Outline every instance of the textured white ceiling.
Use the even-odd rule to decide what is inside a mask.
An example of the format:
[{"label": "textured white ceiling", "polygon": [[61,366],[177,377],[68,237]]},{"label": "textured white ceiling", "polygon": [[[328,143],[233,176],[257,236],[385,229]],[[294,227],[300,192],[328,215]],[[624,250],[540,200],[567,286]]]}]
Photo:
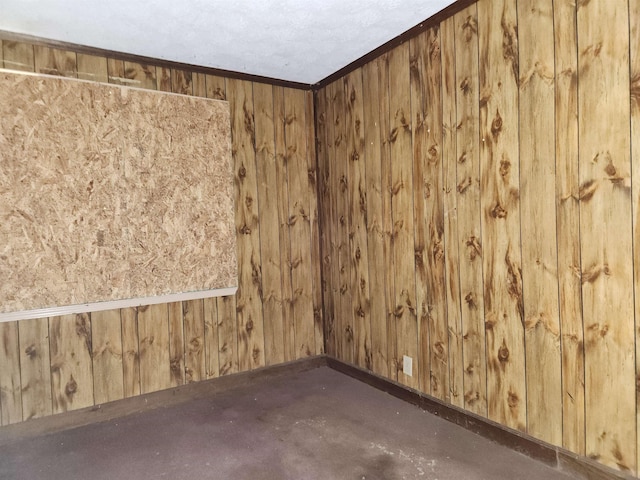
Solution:
[{"label": "textured white ceiling", "polygon": [[0,0],[0,30],[8,31],[121,52],[311,84],[319,81],[451,4],[452,0],[154,0]]}]

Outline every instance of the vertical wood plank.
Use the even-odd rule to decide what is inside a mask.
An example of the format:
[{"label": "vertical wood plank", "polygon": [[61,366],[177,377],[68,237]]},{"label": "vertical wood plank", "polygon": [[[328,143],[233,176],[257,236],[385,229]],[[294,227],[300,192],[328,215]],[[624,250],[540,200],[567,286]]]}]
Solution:
[{"label": "vertical wood plank", "polygon": [[134,62],[124,61],[124,73],[123,78],[128,80],[127,85],[132,87],[156,90],[157,88],[157,81],[156,77],[157,73],[155,66],[146,64],[142,64]]},{"label": "vertical wood plank", "polygon": [[139,360],[140,370],[140,389],[142,394],[169,388],[172,384],[169,345],[168,308],[167,304],[138,307]]},{"label": "vertical wood plank", "polygon": [[553,20],[553,4],[551,0],[519,0],[517,4],[520,72],[519,81],[519,121],[522,222],[521,226],[522,248],[523,303],[524,307],[527,396],[527,433],[554,445],[562,444],[562,392],[557,263],[557,243],[555,199],[555,146],[548,139],[550,125],[554,125],[555,115]]},{"label": "vertical wood plank", "polygon": [[122,353],[122,328],[120,314],[120,310],[97,311],[91,314],[92,356],[94,401],[96,405],[124,398],[124,389]]},{"label": "vertical wood plank", "polygon": [[[634,287],[636,330],[636,383],[640,377],[640,327],[638,323],[640,319],[640,2],[629,2],[630,34],[630,84],[631,106],[631,139],[632,189],[633,225],[634,241],[633,245]],[[636,434],[637,438],[636,449],[637,457],[636,476],[640,470],[640,395],[636,391],[636,409],[637,423]]]},{"label": "vertical wood plank", "polygon": [[39,73],[69,77],[77,77],[77,61],[75,52],[57,49],[36,45],[34,49],[35,72]]},{"label": "vertical wood plank", "polygon": [[237,317],[236,296],[229,296],[217,298],[218,318],[219,346],[219,353],[220,376],[235,373],[238,371]]},{"label": "vertical wood plank", "polygon": [[183,308],[183,302],[174,302],[167,304],[168,312],[169,344],[170,371],[171,373],[171,386],[175,387],[185,384],[185,332]]},{"label": "vertical wood plank", "polygon": [[139,343],[138,318],[138,308],[126,308],[121,310],[122,340],[122,347],[123,355],[122,359],[123,367],[123,393],[125,398],[140,395],[141,391],[140,382],[140,366]]},{"label": "vertical wood plank", "polygon": [[91,324],[88,314],[80,314],[51,317],[49,325],[53,410],[54,414],[90,406],[94,404],[92,363],[91,358]]},{"label": "vertical wood plank", "polygon": [[412,130],[413,138],[414,209],[416,284],[420,342],[420,356],[423,364],[420,381],[423,389],[446,402],[450,402],[449,373],[449,355],[445,284],[443,179],[442,158],[442,93],[440,88],[442,76],[440,49],[440,36],[438,28],[431,28],[410,41],[411,59],[411,103],[413,122]]},{"label": "vertical wood plank", "polygon": [[161,91],[165,91],[170,92],[172,91],[172,77],[170,68],[160,67],[156,67],[156,79],[157,89]]},{"label": "vertical wood plank", "polygon": [[231,119],[232,151],[234,162],[236,197],[236,220],[239,266],[238,278],[239,288],[236,296],[238,329],[238,359],[240,371],[244,371],[263,366],[265,362],[263,328],[261,264],[257,185],[255,155],[255,136],[254,113],[252,84],[250,82],[228,79],[226,86],[230,105]]},{"label": "vertical wood plank", "polygon": [[21,382],[19,340],[19,333],[18,322],[4,322],[0,324],[0,365],[3,365],[0,369],[0,419],[2,425],[7,425],[22,421],[23,417],[22,409],[21,390]]},{"label": "vertical wood plank", "polygon": [[193,95],[193,89],[192,72],[181,70],[175,69],[171,69],[171,82],[172,92],[175,93],[187,95]]},{"label": "vertical wood plank", "polygon": [[[579,4],[577,14],[579,81],[578,95],[580,148],[579,153],[583,318],[585,331],[586,413],[586,454],[604,464],[624,470],[636,471],[636,427],[629,419],[636,415],[634,308],[629,300],[633,295],[632,230],[630,177],[631,173],[630,154],[629,31],[628,4],[626,0],[616,1],[593,0]],[[617,401],[610,401],[613,392]]]},{"label": "vertical wood plank", "polygon": [[218,377],[220,369],[219,358],[219,344],[218,321],[217,301],[215,297],[203,299],[204,307],[204,339],[205,361],[205,378],[209,378]]},{"label": "vertical wood plank", "polygon": [[376,60],[378,64],[378,81],[380,88],[379,106],[380,110],[380,130],[382,135],[381,150],[382,215],[383,241],[383,265],[387,283],[385,291],[385,296],[387,324],[387,342],[389,379],[397,380],[399,367],[396,312],[395,293],[395,279],[393,273],[393,256],[394,228],[392,212],[393,178],[391,164],[391,142],[390,91],[389,57],[386,53]]},{"label": "vertical wood plank", "polygon": [[457,182],[457,147],[456,78],[455,19],[450,17],[441,23],[440,34],[441,41],[442,93],[443,142],[442,147],[444,230],[445,260],[445,290],[446,296],[449,354],[449,382],[450,402],[456,406],[464,408],[464,380],[463,376],[464,368],[462,342],[462,317],[460,291],[460,263],[458,241]]},{"label": "vertical wood plank", "polygon": [[205,334],[205,326],[204,303],[204,299],[196,299],[182,302],[184,325],[185,377],[185,383],[191,383],[206,379]]},{"label": "vertical wood plank", "polygon": [[488,369],[487,392],[489,418],[509,427],[526,430],[526,397],[522,286],[521,269],[518,140],[518,72],[516,10],[515,0],[479,0],[478,13],[481,147],[481,205],[483,212],[482,234],[483,242],[485,319]]},{"label": "vertical wood plank", "polygon": [[413,363],[412,376],[406,375],[398,368],[398,381],[412,388],[418,389],[422,366],[419,361],[418,352],[418,323],[416,305],[416,285],[415,274],[416,266],[414,258],[415,247],[414,242],[413,194],[414,188],[413,177],[410,84],[410,68],[409,45],[405,43],[389,53],[389,81],[390,149],[392,184],[393,252],[393,273],[395,281],[395,292],[394,313],[397,325],[397,360],[401,362],[404,355],[412,358]]},{"label": "vertical wood plank", "polygon": [[324,354],[324,335],[323,322],[321,268],[319,217],[318,196],[319,183],[318,178],[318,165],[316,144],[314,93],[307,90],[304,94],[305,100],[305,116],[304,129],[306,137],[306,156],[308,164],[307,181],[307,196],[309,200],[311,239],[311,255],[310,259],[312,286],[312,300],[315,349],[315,355]]},{"label": "vertical wood plank", "polygon": [[283,269],[280,260],[280,247],[278,209],[278,189],[287,187],[278,184],[277,179],[275,152],[275,136],[273,98],[273,86],[255,83],[254,88],[254,105],[255,123],[258,202],[260,206],[260,248],[262,263],[262,301],[264,316],[265,357],[267,365],[285,362],[282,299],[282,269],[288,274],[288,267]]},{"label": "vertical wood plank", "polygon": [[354,316],[352,308],[353,300],[353,292],[350,287],[351,275],[351,268],[349,250],[349,185],[347,160],[346,117],[347,100],[344,91],[343,80],[341,79],[333,83],[333,128],[335,151],[335,157],[336,219],[335,230],[336,236],[335,241],[338,264],[338,284],[339,298],[336,321],[336,347],[340,358],[349,363],[354,363],[354,334],[353,330]]},{"label": "vertical wood plank", "polygon": [[193,85],[193,95],[201,97],[207,97],[206,79],[206,75],[203,73],[193,73],[192,77]]},{"label": "vertical wood plank", "polygon": [[315,354],[314,319],[312,294],[313,284],[313,271],[311,263],[311,237],[308,177],[309,168],[307,160],[305,121],[305,99],[303,90],[287,89],[285,97],[285,138],[287,153],[289,200],[289,231],[291,254],[291,278],[293,289],[293,310],[295,326],[295,359]]},{"label": "vertical wood plank", "polygon": [[77,54],[77,75],[79,79],[104,83],[108,83],[108,71],[107,58],[103,57],[85,54]]},{"label": "vertical wood plank", "polygon": [[49,327],[47,318],[25,320],[18,322],[20,350],[20,373],[22,389],[22,414],[23,420],[51,415],[52,411],[51,390],[51,379],[49,345]]},{"label": "vertical wood plank", "polygon": [[285,137],[285,89],[281,87],[273,87],[275,141],[276,163],[276,176],[278,188],[278,213],[280,256],[280,262],[282,285],[283,328],[284,344],[284,361],[292,361],[295,357],[295,329],[293,309],[293,289],[291,277],[291,246],[289,234],[289,199],[288,176],[288,161]]},{"label": "vertical wood plank", "polygon": [[113,84],[122,85],[127,85],[128,81],[125,75],[124,61],[111,58],[108,58],[107,61],[108,79],[109,83]]},{"label": "vertical wood plank", "polygon": [[318,188],[320,224],[321,272],[322,276],[321,291],[323,302],[323,325],[324,353],[335,356],[335,349],[334,320],[335,316],[334,307],[333,285],[331,279],[334,268],[331,240],[331,233],[333,228],[331,211],[332,205],[332,192],[330,182],[329,140],[331,136],[329,132],[331,113],[329,109],[328,90],[326,87],[316,93],[316,120],[318,163]]},{"label": "vertical wood plank", "polygon": [[381,144],[385,132],[381,131],[380,105],[381,87],[379,75],[380,61],[376,60],[363,66],[363,111],[364,157],[366,174],[367,228],[367,241],[369,256],[368,264],[369,274],[372,369],[375,374],[385,377],[389,377],[389,366],[387,330],[387,319],[388,307],[386,303],[387,278],[385,260],[385,232],[383,224],[383,197],[385,193],[382,181]]},{"label": "vertical wood plank", "polygon": [[580,235],[578,152],[578,89],[576,13],[575,1],[565,0],[554,2],[554,31],[556,78],[555,102],[556,122],[555,150],[556,158],[556,196],[559,299],[562,340],[563,422],[563,447],[581,455],[585,455],[585,418],[584,337],[582,317]]},{"label": "vertical wood plank", "polygon": [[34,49],[33,45],[21,42],[3,40],[2,42],[4,62],[4,68],[14,70],[31,72],[35,71]]},{"label": "vertical wood plank", "polygon": [[464,372],[464,407],[477,414],[487,416],[484,306],[481,217],[480,200],[480,167],[478,141],[480,135],[479,129],[478,36],[477,9],[475,4],[455,15],[455,26],[456,115],[457,119],[456,134],[457,167],[456,178],[457,182],[458,246],[460,266],[460,290],[462,309],[463,354]]},{"label": "vertical wood plank", "polygon": [[372,370],[370,297],[368,264],[369,260],[366,224],[367,218],[367,202],[366,173],[364,153],[363,110],[363,95],[362,70],[358,69],[344,78],[344,90],[347,108],[345,121],[349,194],[349,228],[348,232],[351,276],[349,287],[352,292],[352,309],[354,316],[354,364]]},{"label": "vertical wood plank", "polygon": [[225,79],[226,78],[212,75],[206,75],[205,81],[206,83],[206,94],[207,98],[219,100],[226,100],[226,92]]}]

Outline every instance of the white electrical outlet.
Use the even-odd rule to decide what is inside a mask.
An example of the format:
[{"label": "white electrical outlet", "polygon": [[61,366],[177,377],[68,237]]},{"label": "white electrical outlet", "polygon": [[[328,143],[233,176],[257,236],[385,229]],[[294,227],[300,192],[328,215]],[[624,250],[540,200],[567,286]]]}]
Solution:
[{"label": "white electrical outlet", "polygon": [[412,357],[411,357],[404,355],[403,358],[403,373],[408,376],[412,376]]}]

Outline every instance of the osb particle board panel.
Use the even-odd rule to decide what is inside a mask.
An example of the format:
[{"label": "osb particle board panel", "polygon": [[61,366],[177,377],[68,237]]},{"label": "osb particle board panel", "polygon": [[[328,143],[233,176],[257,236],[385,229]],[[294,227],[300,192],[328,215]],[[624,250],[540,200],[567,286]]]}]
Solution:
[{"label": "osb particle board panel", "polygon": [[0,71],[0,281],[0,313],[18,311],[236,287],[237,279],[229,109],[227,102],[37,75]]}]

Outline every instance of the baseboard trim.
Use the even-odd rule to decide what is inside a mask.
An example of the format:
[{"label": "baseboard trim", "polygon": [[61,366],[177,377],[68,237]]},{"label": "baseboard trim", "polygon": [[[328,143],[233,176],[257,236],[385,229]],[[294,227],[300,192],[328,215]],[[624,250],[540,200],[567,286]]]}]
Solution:
[{"label": "baseboard trim", "polygon": [[402,400],[504,446],[542,462],[550,466],[583,479],[594,480],[633,480],[635,477],[602,465],[588,458],[577,455],[559,447],[554,446],[536,439],[516,430],[511,429],[462,409],[445,403],[398,383],[379,376],[370,371],[345,363],[335,358],[327,356],[326,363],[331,368],[372,386]]},{"label": "baseboard trim", "polygon": [[248,385],[257,381],[286,376],[328,365],[327,360],[323,354],[277,365],[264,367],[250,371],[237,373],[133,397],[118,400],[103,404],[35,419],[31,419],[18,423],[0,427],[0,445],[5,445],[16,441],[66,430],[94,423],[102,422],[140,412],[178,404]]}]

